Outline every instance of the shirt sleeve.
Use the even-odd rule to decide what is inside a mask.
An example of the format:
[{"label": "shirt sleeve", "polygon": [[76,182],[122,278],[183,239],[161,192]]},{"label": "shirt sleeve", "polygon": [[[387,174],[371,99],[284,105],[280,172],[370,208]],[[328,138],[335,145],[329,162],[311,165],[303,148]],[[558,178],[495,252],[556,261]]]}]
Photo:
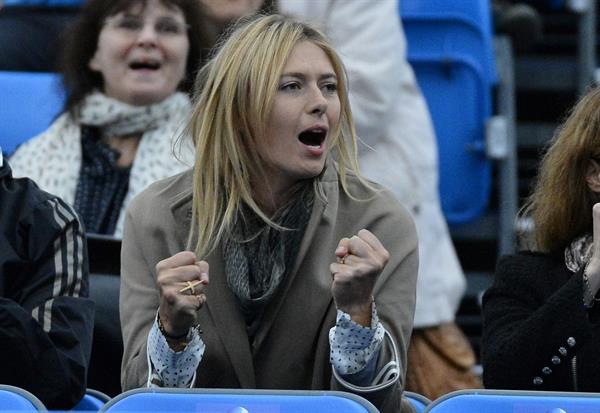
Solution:
[{"label": "shirt sleeve", "polygon": [[149,371],[148,387],[175,387],[179,388],[188,387],[193,387],[195,380],[196,371],[202,359],[205,349],[205,345],[201,338],[197,328],[190,328],[187,338],[188,344],[182,351],[176,352],[170,348],[164,336],[159,329],[156,318],[148,336],[147,347]]},{"label": "shirt sleeve", "polygon": [[378,317],[375,302],[372,307],[371,327],[366,327],[355,323],[347,313],[337,309],[336,325],[329,332],[330,352],[330,362],[337,373],[341,375],[343,379],[353,384],[361,386],[371,385],[376,373],[375,369],[384,337],[385,331]]}]

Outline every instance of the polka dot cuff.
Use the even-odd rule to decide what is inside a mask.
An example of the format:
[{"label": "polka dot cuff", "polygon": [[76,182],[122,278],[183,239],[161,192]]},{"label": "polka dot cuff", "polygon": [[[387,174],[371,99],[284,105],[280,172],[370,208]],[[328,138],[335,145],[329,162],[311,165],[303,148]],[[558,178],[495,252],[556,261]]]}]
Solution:
[{"label": "polka dot cuff", "polygon": [[181,352],[176,352],[170,348],[165,338],[159,329],[156,318],[149,334],[147,344],[147,348],[150,364],[150,387],[192,387],[195,377],[195,373],[202,358],[205,349],[205,345],[201,338],[197,328],[191,328],[188,333],[188,344]]},{"label": "polka dot cuff", "polygon": [[336,324],[329,332],[330,351],[330,361],[334,369],[341,375],[353,375],[362,371],[368,364],[373,366],[373,374],[369,375],[373,377],[375,372],[373,363],[369,363],[370,360],[376,359],[380,351],[384,337],[385,331],[379,320],[374,302],[372,305],[372,318],[370,327],[364,327],[352,321],[350,315],[340,310],[337,310]]}]

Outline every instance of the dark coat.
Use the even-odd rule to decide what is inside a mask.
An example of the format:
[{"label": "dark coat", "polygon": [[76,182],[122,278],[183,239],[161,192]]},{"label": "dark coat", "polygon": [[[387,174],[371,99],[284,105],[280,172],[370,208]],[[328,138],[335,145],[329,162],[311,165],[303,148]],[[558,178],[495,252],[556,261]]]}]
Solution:
[{"label": "dark coat", "polygon": [[583,306],[583,291],[582,270],[574,274],[566,268],[563,254],[550,255],[538,253],[524,252],[501,258],[497,266],[495,283],[485,294],[483,300],[483,348],[482,352],[484,385],[488,388],[599,392],[600,388],[600,304],[589,310]]}]

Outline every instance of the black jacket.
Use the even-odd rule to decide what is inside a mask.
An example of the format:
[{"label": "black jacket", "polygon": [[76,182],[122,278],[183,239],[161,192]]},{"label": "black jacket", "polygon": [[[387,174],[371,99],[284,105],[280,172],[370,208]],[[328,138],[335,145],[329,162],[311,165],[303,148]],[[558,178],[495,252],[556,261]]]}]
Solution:
[{"label": "black jacket", "polygon": [[0,382],[20,387],[33,393],[50,409],[69,409],[83,396],[86,386],[87,369],[91,348],[94,309],[93,302],[88,299],[88,270],[87,253],[83,229],[73,209],[58,198],[42,191],[30,179],[14,179],[5,160],[0,169]]},{"label": "black jacket", "polygon": [[600,304],[589,310],[583,306],[582,270],[573,275],[565,266],[563,254],[551,255],[536,253],[520,253],[516,255],[503,257],[498,263],[495,282],[485,294],[483,301],[483,334],[482,353],[484,386],[490,388],[600,392]]}]

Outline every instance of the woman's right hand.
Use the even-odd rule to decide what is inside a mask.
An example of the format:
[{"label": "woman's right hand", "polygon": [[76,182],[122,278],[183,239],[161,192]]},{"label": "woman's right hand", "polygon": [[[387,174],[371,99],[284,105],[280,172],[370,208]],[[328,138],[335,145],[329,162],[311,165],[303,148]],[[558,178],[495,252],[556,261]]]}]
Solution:
[{"label": "woman's right hand", "polygon": [[207,299],[203,287],[209,283],[209,264],[205,261],[197,261],[195,253],[188,251],[183,251],[161,261],[156,265],[157,281],[159,292],[159,316],[163,327],[166,333],[173,336],[182,336],[193,326],[197,324],[197,313]]}]

